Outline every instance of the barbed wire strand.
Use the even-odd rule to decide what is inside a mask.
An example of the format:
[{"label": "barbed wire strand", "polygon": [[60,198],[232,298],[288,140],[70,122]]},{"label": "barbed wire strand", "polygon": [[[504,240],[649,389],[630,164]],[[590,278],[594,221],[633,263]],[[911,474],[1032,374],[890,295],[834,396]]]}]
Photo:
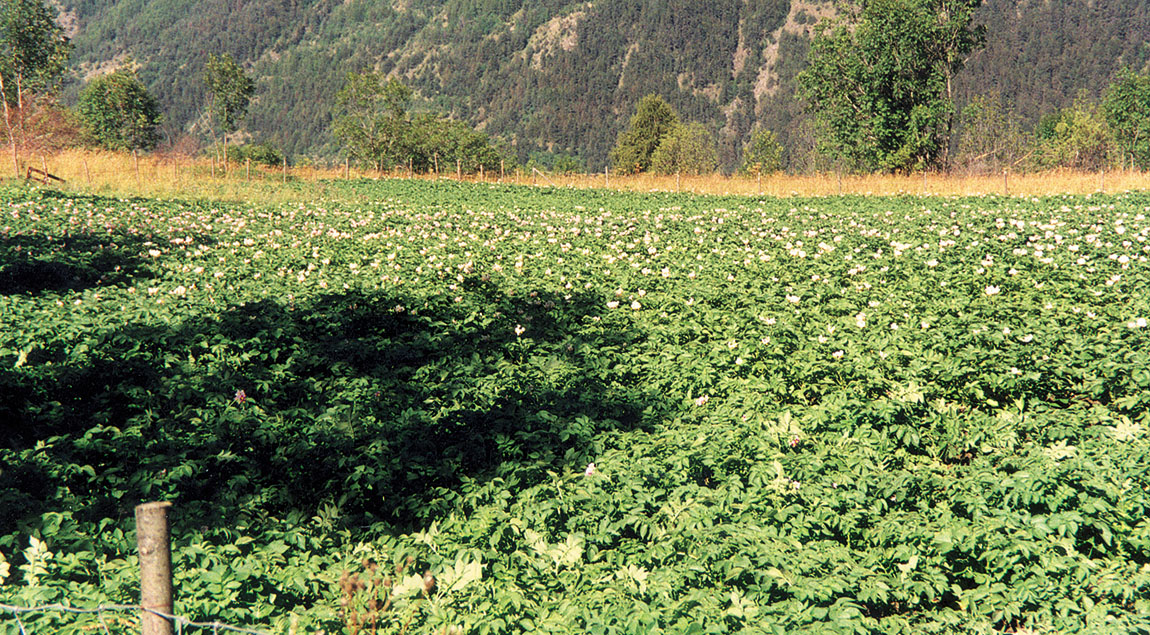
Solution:
[{"label": "barbed wire strand", "polygon": [[218,621],[208,622],[197,622],[183,616],[167,613],[138,605],[99,605],[95,608],[86,608],[70,607],[58,603],[28,607],[0,604],[0,609],[10,612],[14,615],[21,635],[29,635],[26,627],[20,617],[22,613],[45,612],[53,611],[77,614],[96,614],[105,633],[111,635],[110,631],[104,618],[104,611],[136,612],[141,611],[150,613],[171,621],[176,628],[177,635],[182,635],[184,627],[204,629],[210,628],[217,635],[221,630],[246,635],[276,635],[271,632],[226,624]]}]

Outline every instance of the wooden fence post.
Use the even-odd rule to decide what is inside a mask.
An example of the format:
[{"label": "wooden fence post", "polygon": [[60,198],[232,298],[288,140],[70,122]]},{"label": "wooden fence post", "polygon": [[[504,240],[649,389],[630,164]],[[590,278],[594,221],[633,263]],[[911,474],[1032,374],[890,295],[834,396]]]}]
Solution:
[{"label": "wooden fence post", "polygon": [[287,165],[286,154],[283,158],[283,164],[282,182],[286,184],[287,178]]},{"label": "wooden fence post", "polygon": [[137,186],[138,188],[141,187],[141,181],[138,160],[138,153],[136,149],[133,149],[133,160]]},{"label": "wooden fence post", "polygon": [[462,180],[461,159],[457,159],[457,180]]},{"label": "wooden fence post", "polygon": [[605,166],[604,172],[605,180],[605,188],[608,189],[610,188],[609,171],[609,166]]},{"label": "wooden fence post", "polygon": [[349,179],[349,158],[345,156],[344,169],[344,179],[347,180]]},{"label": "wooden fence post", "polygon": [[91,187],[92,183],[91,177],[87,160],[86,161],[86,157],[83,161],[83,165],[85,173],[86,180],[89,187]]},{"label": "wooden fence post", "polygon": [[166,501],[141,504],[135,508],[140,569],[141,599],[141,619],[142,635],[173,635],[172,623],[168,619],[152,613],[148,609],[169,615],[173,615],[170,539],[167,511],[172,504]]},{"label": "wooden fence post", "polygon": [[1009,197],[1009,190],[1008,177],[1009,169],[1004,167],[1003,172],[1003,177],[1004,195]]},{"label": "wooden fence post", "polygon": [[245,181],[250,181],[250,167],[251,161],[250,157],[245,160]]}]

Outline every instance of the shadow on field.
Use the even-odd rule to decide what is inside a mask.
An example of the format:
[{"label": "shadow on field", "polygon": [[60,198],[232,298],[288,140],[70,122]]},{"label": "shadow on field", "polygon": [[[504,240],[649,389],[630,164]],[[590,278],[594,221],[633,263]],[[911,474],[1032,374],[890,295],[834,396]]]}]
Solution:
[{"label": "shadow on field", "polygon": [[306,518],[319,514],[348,526],[382,525],[400,531],[415,528],[455,507],[461,485],[470,480],[502,479],[506,490],[522,488],[547,478],[546,471],[579,470],[601,450],[601,432],[642,427],[669,407],[659,396],[644,394],[626,364],[627,350],[643,336],[609,329],[599,320],[606,299],[591,295],[558,296],[514,291],[471,277],[458,286],[459,298],[424,298],[402,292],[330,294],[297,304],[284,298],[237,305],[173,325],[127,325],[102,333],[83,363],[28,367],[0,374],[0,398],[24,394],[5,443],[15,460],[0,471],[0,535],[10,534],[48,510],[73,509],[77,519],[126,518],[138,501],[164,499],[176,501],[179,521],[195,527],[234,526],[240,518]]},{"label": "shadow on field", "polygon": [[[48,227],[44,232],[10,234],[0,229],[0,295],[17,295],[77,291],[98,287],[124,284],[134,279],[145,279],[153,277],[147,258],[140,256],[156,245],[153,241],[162,242],[168,240],[154,237],[131,226],[118,226],[109,222],[102,225]],[[82,218],[85,209],[89,218],[97,218],[105,206],[123,205],[123,201],[100,196],[88,196],[49,190],[39,190],[28,202],[30,207],[17,206],[9,211],[16,214],[33,215],[37,213],[36,203],[75,206],[77,218]],[[213,236],[195,235],[195,244],[210,245],[217,241]],[[140,199],[141,205],[152,205],[154,201]]]},{"label": "shadow on field", "polygon": [[114,233],[94,234],[84,232],[51,236],[45,234],[0,236],[0,295],[33,294],[43,292],[77,291],[95,287],[121,284],[133,278],[148,278],[152,276],[137,254],[146,249],[147,238]]}]

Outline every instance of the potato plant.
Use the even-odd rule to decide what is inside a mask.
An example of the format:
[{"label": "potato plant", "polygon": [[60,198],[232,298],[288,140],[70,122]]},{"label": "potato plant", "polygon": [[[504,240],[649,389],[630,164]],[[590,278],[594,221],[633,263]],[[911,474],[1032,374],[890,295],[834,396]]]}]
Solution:
[{"label": "potato plant", "polygon": [[[132,507],[147,500],[172,500],[178,614],[284,632],[348,632],[369,623],[413,633],[1146,633],[1150,623],[1149,268],[1150,196],[764,199],[522,188],[449,182],[364,181],[324,184],[308,204],[116,199],[6,186],[0,194],[0,603],[91,605],[137,601]],[[99,626],[88,617],[47,613],[23,619],[39,631],[88,632]]]}]

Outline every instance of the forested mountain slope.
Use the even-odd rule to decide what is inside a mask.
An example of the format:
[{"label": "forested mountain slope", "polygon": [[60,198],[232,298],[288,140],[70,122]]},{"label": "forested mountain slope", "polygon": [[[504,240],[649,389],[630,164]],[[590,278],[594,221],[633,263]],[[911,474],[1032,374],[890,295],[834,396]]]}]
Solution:
[{"label": "forested mountain slope", "polygon": [[[652,91],[664,95],[684,119],[704,122],[719,134],[721,159],[729,168],[756,121],[773,129],[796,156],[810,143],[799,122],[802,107],[794,100],[794,77],[803,66],[810,34],[818,18],[833,14],[833,3],[820,0],[604,0],[574,3],[563,0],[194,0],[59,0],[76,48],[72,59],[78,81],[128,55],[141,65],[141,76],[165,108],[170,136],[190,129],[203,107],[200,73],[208,53],[230,52],[257,80],[257,97],[243,128],[256,140],[276,144],[291,154],[337,154],[328,131],[332,101],[347,72],[374,67],[401,77],[432,107],[467,120],[506,141],[522,158],[539,151],[581,155],[588,168],[600,168],[639,98]],[[1123,64],[1141,70],[1150,58],[1150,0],[1031,0],[988,0],[979,17],[988,27],[987,45],[966,68],[960,93],[965,96],[995,90],[1031,124],[1043,113],[1070,103],[1082,89],[1095,96]]]}]

